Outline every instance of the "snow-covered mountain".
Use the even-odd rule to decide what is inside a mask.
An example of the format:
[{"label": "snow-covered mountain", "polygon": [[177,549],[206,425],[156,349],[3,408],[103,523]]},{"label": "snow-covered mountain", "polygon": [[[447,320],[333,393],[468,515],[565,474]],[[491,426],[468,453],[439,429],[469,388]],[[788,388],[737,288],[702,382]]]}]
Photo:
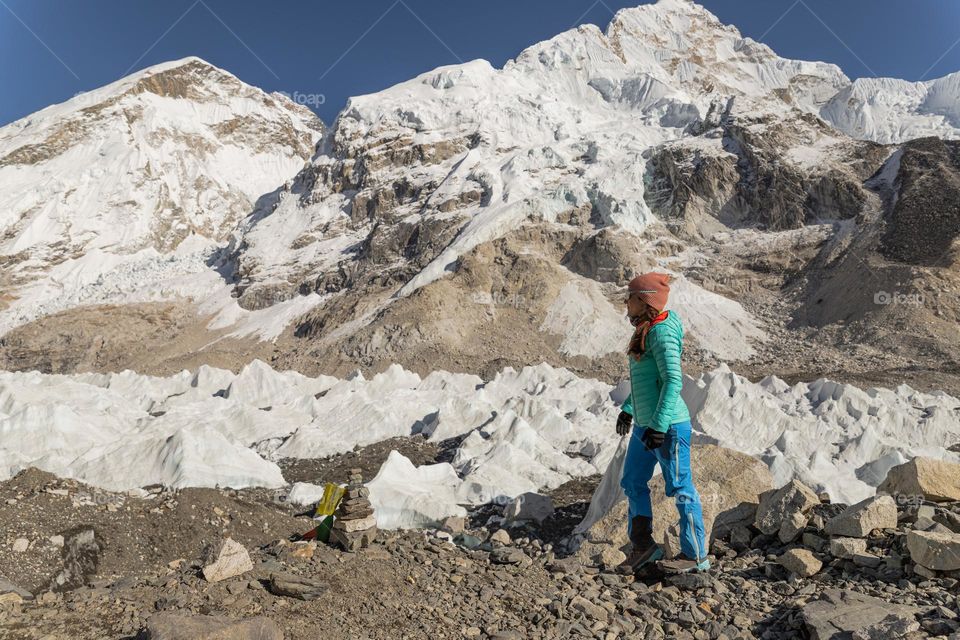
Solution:
[{"label": "snow-covered mountain", "polygon": [[[665,0],[619,12],[604,32],[588,24],[531,47],[498,70],[482,60],[435,70],[378,93],[352,98],[334,124],[327,145],[272,212],[246,230],[239,266],[244,279],[263,287],[321,276],[365,241],[375,249],[386,230],[371,238],[371,230],[388,218],[409,230],[391,243],[404,240],[414,231],[445,235],[433,257],[402,287],[401,296],[442,276],[460,255],[515,228],[531,218],[554,222],[585,210],[599,227],[616,225],[631,233],[639,233],[656,218],[644,198],[648,153],[657,146],[711,129],[736,100],[736,112],[787,118],[795,111],[814,113],[850,82],[835,65],[782,59],[762,44],[746,39],[702,8],[684,0]],[[703,143],[723,153],[719,139]]]},{"label": "snow-covered mountain", "polygon": [[[278,94],[268,94],[193,56],[148,68],[106,86],[49,107],[0,129],[0,287],[11,306],[0,321],[0,332],[49,312],[96,300],[84,297],[82,289],[119,271],[130,271],[132,276],[161,268],[171,255],[181,255],[210,244],[220,244],[263,194],[275,189],[302,168],[323,132],[322,123],[310,110]],[[131,281],[126,292],[134,295],[144,282]]]},{"label": "snow-covered mountain", "polygon": [[[2,191],[4,236],[6,310],[0,310],[0,332],[41,319],[6,335],[6,363],[35,361],[54,370],[47,352],[80,348],[113,355],[94,362],[123,362],[124,341],[71,333],[67,346],[43,339],[75,326],[69,314],[45,324],[44,315],[82,305],[191,298],[213,328],[239,340],[250,334],[277,342],[267,354],[280,366],[342,374],[358,366],[380,369],[395,361],[420,372],[438,369],[495,372],[504,365],[546,361],[604,377],[620,370],[626,327],[613,291],[637,270],[656,268],[677,274],[673,304],[688,326],[692,357],[778,362],[777,350],[794,335],[805,349],[810,343],[786,323],[818,315],[809,309],[846,309],[840,323],[880,311],[822,297],[828,270],[866,264],[895,199],[902,169],[900,144],[916,134],[960,138],[955,115],[957,75],[926,83],[850,80],[832,64],[784,59],[688,0],[663,0],[618,12],[605,30],[587,24],[530,47],[498,70],[482,60],[437,69],[377,93],[351,98],[312,153],[322,127],[309,113],[279,96],[269,96],[196,59],[161,65],[0,130]],[[221,333],[189,341],[191,351],[229,350]],[[906,268],[867,288],[864,295],[902,281]],[[837,295],[855,279],[844,271],[831,295]],[[80,213],[65,216],[61,200]],[[96,142],[65,147],[74,138]]]},{"label": "snow-covered mountain", "polygon": [[[251,286],[288,288],[311,278],[323,278],[360,246],[382,244],[384,217],[406,229],[436,234],[443,228],[442,248],[399,290],[402,296],[444,275],[457,258],[479,244],[498,238],[531,218],[554,222],[586,209],[598,227],[615,225],[637,234],[657,218],[647,202],[648,159],[653,150],[671,141],[685,140],[699,156],[721,156],[736,151],[717,128],[724,117],[763,123],[759,136],[770,126],[790,126],[794,135],[777,149],[790,164],[813,170],[831,159],[830,149],[849,143],[847,137],[817,125],[816,114],[854,138],[892,143],[921,135],[957,136],[958,83],[952,76],[928,84],[886,80],[851,81],[833,64],[783,59],[688,0],[663,0],[618,12],[604,32],[587,24],[530,47],[498,70],[481,60],[434,70],[378,93],[352,98],[335,122],[325,148],[272,213],[245,231],[240,272]],[[413,234],[406,232],[386,240],[394,245]]]}]

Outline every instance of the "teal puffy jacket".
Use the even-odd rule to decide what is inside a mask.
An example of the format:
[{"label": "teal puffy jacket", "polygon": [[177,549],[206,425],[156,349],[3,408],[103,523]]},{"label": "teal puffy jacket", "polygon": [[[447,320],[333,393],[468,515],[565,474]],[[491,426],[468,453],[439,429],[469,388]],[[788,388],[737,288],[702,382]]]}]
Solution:
[{"label": "teal puffy jacket", "polygon": [[621,408],[633,416],[635,426],[648,427],[665,433],[671,424],[690,420],[688,409],[680,394],[682,387],[681,360],[683,333],[682,324],[675,311],[669,311],[667,318],[653,325],[646,336],[646,350],[639,360],[628,355],[631,391]]}]

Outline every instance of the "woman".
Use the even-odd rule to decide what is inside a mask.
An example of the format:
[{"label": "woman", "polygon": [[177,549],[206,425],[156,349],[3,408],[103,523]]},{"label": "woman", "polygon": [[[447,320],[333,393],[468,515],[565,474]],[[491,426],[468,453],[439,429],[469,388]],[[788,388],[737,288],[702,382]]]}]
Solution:
[{"label": "woman", "polygon": [[617,420],[617,431],[620,436],[628,434],[634,422],[625,460],[621,484],[629,502],[628,530],[633,549],[618,570],[625,573],[635,572],[663,557],[663,552],[652,536],[652,509],[648,484],[659,462],[664,477],[666,495],[675,498],[679,515],[681,555],[675,561],[661,563],[664,569],[681,572],[710,569],[700,499],[693,482],[690,460],[691,423],[688,410],[680,394],[682,385],[681,362],[683,331],[681,321],[674,311],[664,311],[669,293],[669,275],[648,272],[630,281],[626,298],[627,314],[635,330],[628,347],[631,392]]}]

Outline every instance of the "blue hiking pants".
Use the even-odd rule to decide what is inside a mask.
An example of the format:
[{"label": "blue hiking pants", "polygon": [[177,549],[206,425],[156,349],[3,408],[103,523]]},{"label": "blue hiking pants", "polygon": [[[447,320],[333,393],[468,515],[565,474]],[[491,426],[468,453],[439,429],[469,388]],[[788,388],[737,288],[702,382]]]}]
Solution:
[{"label": "blue hiking pants", "polygon": [[674,497],[680,517],[679,525],[681,552],[686,558],[701,561],[708,556],[700,497],[693,483],[690,454],[691,422],[685,421],[670,425],[662,446],[654,451],[647,449],[641,438],[645,427],[636,424],[633,428],[624,462],[621,483],[629,503],[629,527],[636,516],[653,517],[648,481],[653,477],[655,467],[659,462],[665,482],[665,492],[668,497]]}]

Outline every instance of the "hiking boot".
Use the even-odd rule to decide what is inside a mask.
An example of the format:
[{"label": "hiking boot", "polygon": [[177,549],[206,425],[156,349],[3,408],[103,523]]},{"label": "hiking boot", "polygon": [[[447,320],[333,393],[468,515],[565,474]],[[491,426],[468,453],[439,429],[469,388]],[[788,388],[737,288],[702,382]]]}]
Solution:
[{"label": "hiking boot", "polygon": [[675,574],[695,572],[704,572],[709,570],[711,566],[709,559],[705,558],[699,561],[687,558],[683,556],[679,556],[672,560],[658,562],[658,566],[664,573]]},{"label": "hiking boot", "polygon": [[664,553],[660,546],[651,540],[649,545],[645,547],[634,546],[627,558],[616,568],[617,573],[628,575],[637,573],[644,567],[653,563],[663,558]]},{"label": "hiking boot", "polygon": [[644,516],[635,516],[631,522],[630,533],[632,549],[625,560],[616,568],[617,573],[624,574],[631,574],[635,573],[645,566],[662,558],[664,554],[660,546],[656,544],[652,536],[652,518]]}]

